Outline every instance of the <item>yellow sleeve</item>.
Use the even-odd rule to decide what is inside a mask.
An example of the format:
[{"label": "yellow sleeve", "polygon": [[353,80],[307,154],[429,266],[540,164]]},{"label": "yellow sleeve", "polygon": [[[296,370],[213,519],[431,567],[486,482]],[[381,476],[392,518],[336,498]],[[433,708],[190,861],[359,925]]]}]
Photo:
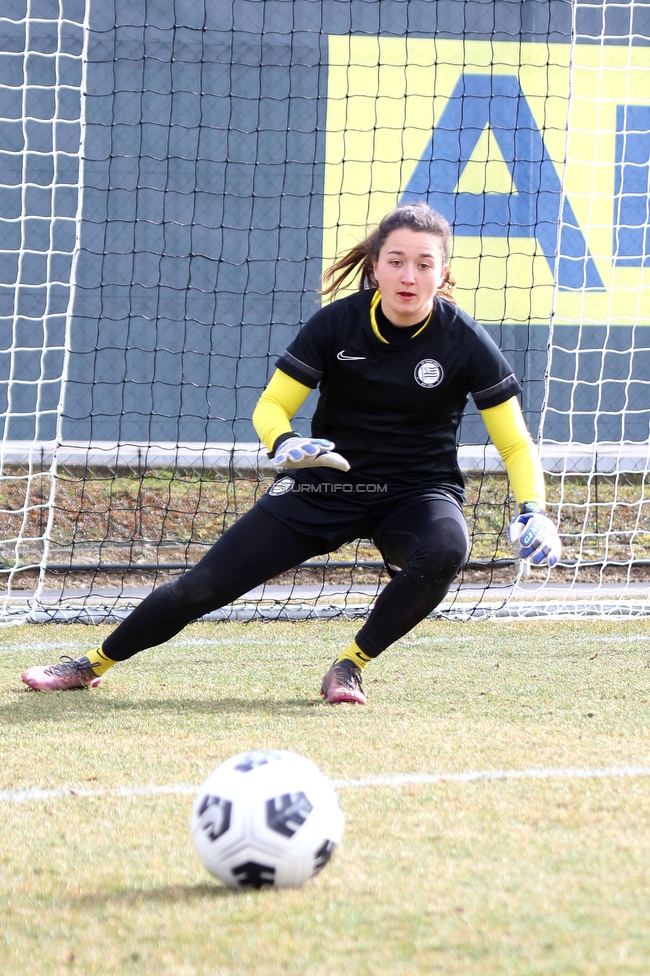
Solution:
[{"label": "yellow sleeve", "polygon": [[502,457],[518,505],[524,502],[534,502],[543,508],[545,504],[545,489],[544,476],[540,458],[525,423],[517,397],[513,397],[499,405],[480,411],[490,437]]},{"label": "yellow sleeve", "polygon": [[267,386],[261,395],[253,412],[252,421],[259,438],[269,451],[273,450],[274,443],[280,435],[291,431],[291,420],[311,391],[311,388],[295,380],[277,368]]}]

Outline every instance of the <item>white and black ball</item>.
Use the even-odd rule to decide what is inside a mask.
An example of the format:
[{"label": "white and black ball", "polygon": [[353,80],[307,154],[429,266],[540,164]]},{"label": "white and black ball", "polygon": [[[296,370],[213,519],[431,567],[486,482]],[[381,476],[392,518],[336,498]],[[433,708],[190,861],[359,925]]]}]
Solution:
[{"label": "white and black ball", "polygon": [[232,888],[300,887],[326,865],[343,836],[344,820],[334,786],[312,761],[298,754],[282,750],[258,750],[232,756],[211,773],[199,789],[192,808],[191,831],[194,845],[199,857],[209,872]]}]

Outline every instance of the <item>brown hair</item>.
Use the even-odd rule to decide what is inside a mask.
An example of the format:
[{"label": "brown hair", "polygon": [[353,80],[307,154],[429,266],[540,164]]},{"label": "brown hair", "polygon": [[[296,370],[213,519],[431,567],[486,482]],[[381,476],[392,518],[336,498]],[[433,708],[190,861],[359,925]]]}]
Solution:
[{"label": "brown hair", "polygon": [[[439,238],[444,261],[448,263],[451,238],[451,231],[447,219],[423,202],[401,204],[384,216],[377,228],[362,241],[348,251],[324,272],[322,294],[334,298],[348,280],[359,274],[359,291],[369,288],[377,288],[377,283],[373,271],[373,260],[376,260],[387,238],[392,231],[403,228],[434,234]],[[444,297],[453,302],[455,301],[451,294],[455,282],[448,271],[441,291]]]}]

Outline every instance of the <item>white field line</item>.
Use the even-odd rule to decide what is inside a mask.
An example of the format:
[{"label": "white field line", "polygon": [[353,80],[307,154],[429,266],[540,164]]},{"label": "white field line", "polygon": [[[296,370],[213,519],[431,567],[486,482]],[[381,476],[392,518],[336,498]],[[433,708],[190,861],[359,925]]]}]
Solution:
[{"label": "white field line", "polygon": [[[419,773],[338,780],[333,780],[333,785],[338,789],[369,787],[397,787],[410,784],[466,783],[488,781],[539,779],[601,779],[615,777],[633,777],[650,776],[650,767],[640,766],[620,766],[600,769],[590,768],[537,768],[517,770],[491,770],[433,774]],[[172,784],[135,787],[121,787],[110,789],[93,789],[65,787],[51,790],[37,788],[0,791],[0,802],[12,804],[72,797],[86,798],[101,797],[138,797],[142,796],[195,794],[199,787],[191,784]]]}]

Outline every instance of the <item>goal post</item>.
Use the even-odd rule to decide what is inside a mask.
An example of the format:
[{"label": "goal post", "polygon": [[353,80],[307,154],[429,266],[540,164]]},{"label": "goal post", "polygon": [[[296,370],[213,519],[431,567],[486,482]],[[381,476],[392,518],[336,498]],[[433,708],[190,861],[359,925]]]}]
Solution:
[{"label": "goal post", "polygon": [[[118,620],[153,587],[189,567],[268,487],[273,471],[249,421],[255,402],[286,345],[317,308],[321,271],[400,200],[426,199],[449,219],[454,233],[453,267],[459,304],[482,323],[503,350],[523,384],[522,407],[546,468],[550,512],[560,523],[564,557],[551,574],[519,563],[505,538],[514,503],[501,463],[471,403],[460,427],[459,462],[466,478],[471,557],[439,612],[454,617],[547,614],[637,614],[649,612],[650,516],[648,492],[650,395],[650,10],[647,4],[553,0],[369,4],[364,0],[156,4],[153,0],[9,0],[0,13],[0,391],[3,425],[0,458],[0,620]],[[216,619],[364,615],[385,581],[380,554],[365,539],[270,583],[214,615]],[[312,394],[295,425],[306,432],[315,401]]]}]

